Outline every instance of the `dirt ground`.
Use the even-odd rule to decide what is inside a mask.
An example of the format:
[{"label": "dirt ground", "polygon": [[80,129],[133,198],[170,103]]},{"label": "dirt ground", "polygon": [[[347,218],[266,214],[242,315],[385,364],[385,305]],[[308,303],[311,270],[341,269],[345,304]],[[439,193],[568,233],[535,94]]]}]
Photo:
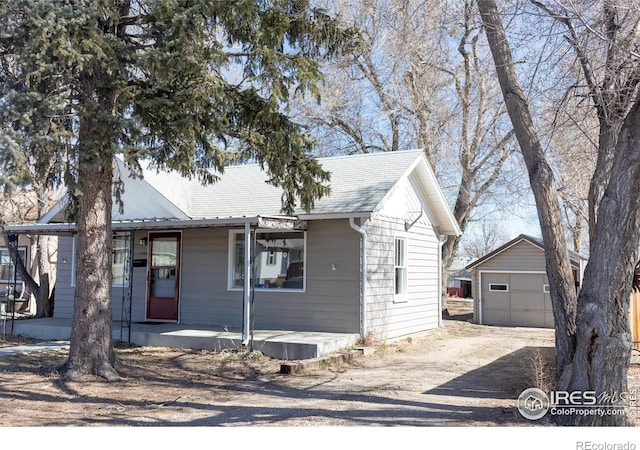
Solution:
[{"label": "dirt ground", "polygon": [[[534,423],[521,417],[515,408],[517,396],[525,389],[549,382],[539,375],[553,370],[553,330],[479,326],[469,323],[471,303],[460,301],[453,303],[444,327],[416,336],[377,346],[372,354],[338,365],[327,364],[299,375],[280,374],[281,361],[254,354],[143,347],[117,347],[122,381],[111,383],[90,377],[80,382],[62,382],[56,368],[66,360],[66,351],[27,354],[0,358],[0,424],[7,426],[300,426],[436,425],[453,426],[550,426],[546,417]],[[632,367],[629,377],[631,387],[640,387],[640,368]],[[1,346],[16,343],[16,338],[0,341]]]}]

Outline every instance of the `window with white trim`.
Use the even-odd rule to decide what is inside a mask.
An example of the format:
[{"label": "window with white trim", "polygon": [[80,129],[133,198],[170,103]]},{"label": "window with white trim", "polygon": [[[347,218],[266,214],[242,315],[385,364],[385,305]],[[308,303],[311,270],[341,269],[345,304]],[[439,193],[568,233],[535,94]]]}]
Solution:
[{"label": "window with white trim", "polygon": [[[112,243],[112,255],[111,278],[113,287],[124,287],[128,286],[129,280],[128,272],[129,256],[129,243],[126,234],[114,233]],[[71,262],[72,266],[71,277],[71,286],[76,286],[76,269],[77,265],[76,256],[76,237],[74,236],[72,240],[72,251]]]},{"label": "window with white trim", "polygon": [[401,298],[406,298],[407,290],[407,237],[396,236],[394,239],[394,279],[395,291],[394,291],[396,299]]},{"label": "window with white trim", "polygon": [[490,283],[489,286],[489,291],[494,292],[507,292],[509,289],[509,285],[506,283]]},{"label": "window with white trim", "polygon": [[[71,286],[76,286],[76,239],[75,235],[72,239],[71,261]],[[67,262],[63,260],[63,262],[65,262],[66,263]]]},{"label": "window with white trim", "polygon": [[[305,273],[306,235],[304,231],[260,231],[256,232],[256,240],[254,276],[254,288],[262,289],[305,290]],[[229,244],[229,290],[243,289],[244,279],[245,253],[244,230],[231,230]]]},{"label": "window with white trim", "polygon": [[[22,281],[22,278],[19,272],[15,270],[15,265],[11,259],[10,252],[8,248],[4,247],[5,248],[0,248],[0,281],[6,283],[13,282],[15,277],[15,281]],[[21,247],[17,249],[20,256],[22,260],[26,265],[26,247]]]},{"label": "window with white trim", "polygon": [[550,285],[548,284],[543,284],[543,293],[550,293]]},{"label": "window with white trim", "polygon": [[114,233],[112,243],[112,286],[121,287],[128,286],[128,273],[129,245],[130,245],[128,237],[124,234]]}]

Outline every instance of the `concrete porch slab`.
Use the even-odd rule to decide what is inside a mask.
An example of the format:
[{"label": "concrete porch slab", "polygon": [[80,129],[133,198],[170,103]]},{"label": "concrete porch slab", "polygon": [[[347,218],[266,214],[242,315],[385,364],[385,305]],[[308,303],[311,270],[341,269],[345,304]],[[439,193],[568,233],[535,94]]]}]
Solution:
[{"label": "concrete porch slab", "polygon": [[[133,323],[130,331],[126,328],[121,328],[121,322],[113,322],[113,341],[130,342],[137,345],[146,346],[199,349],[217,351],[242,348],[242,334],[240,330],[234,330],[222,327],[184,324],[167,324]],[[256,330],[253,335],[253,349],[273,358],[288,360],[301,360],[317,358],[353,345],[359,338],[358,334],[276,330]],[[13,324],[13,334],[45,340],[69,340],[71,335],[71,319],[54,318],[16,320]],[[7,323],[7,335],[10,331],[11,324]]]}]

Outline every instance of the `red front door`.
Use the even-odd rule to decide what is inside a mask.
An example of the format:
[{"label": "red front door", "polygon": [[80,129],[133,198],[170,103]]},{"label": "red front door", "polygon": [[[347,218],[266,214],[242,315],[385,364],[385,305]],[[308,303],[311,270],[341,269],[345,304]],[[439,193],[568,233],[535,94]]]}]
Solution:
[{"label": "red front door", "polygon": [[149,236],[149,247],[150,262],[148,266],[148,279],[147,320],[170,321],[178,321],[180,255],[181,233],[172,233],[154,233]]}]

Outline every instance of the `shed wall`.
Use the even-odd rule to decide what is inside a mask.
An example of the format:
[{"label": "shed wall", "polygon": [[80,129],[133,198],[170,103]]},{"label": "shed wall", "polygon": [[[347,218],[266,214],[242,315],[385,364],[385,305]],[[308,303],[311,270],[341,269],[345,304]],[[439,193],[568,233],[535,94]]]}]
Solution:
[{"label": "shed wall", "polygon": [[474,321],[478,323],[480,314],[479,307],[479,292],[481,292],[481,287],[479,284],[479,271],[523,271],[542,272],[546,271],[546,266],[544,252],[538,247],[526,241],[521,241],[477,266],[472,271],[472,292],[474,299]]}]

